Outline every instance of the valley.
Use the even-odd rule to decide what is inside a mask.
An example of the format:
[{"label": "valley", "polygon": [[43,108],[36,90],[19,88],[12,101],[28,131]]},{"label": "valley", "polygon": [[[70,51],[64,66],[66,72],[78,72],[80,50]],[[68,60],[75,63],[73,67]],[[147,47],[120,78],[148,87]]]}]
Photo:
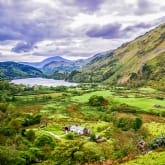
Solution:
[{"label": "valley", "polygon": [[[156,161],[162,162],[164,157],[164,145],[156,147],[152,147],[155,138],[164,137],[165,109],[165,96],[164,92],[148,87],[130,89],[126,87],[112,87],[99,84],[81,84],[77,86],[70,87],[60,86],[55,87],[37,86],[28,86],[12,84],[1,80],[0,85],[1,92],[0,97],[0,116],[1,120],[0,137],[1,141],[0,148],[0,156],[1,160],[5,159],[6,164],[26,164],[49,165],[59,164],[63,165],[92,164],[92,162],[95,164],[120,164],[126,162],[127,165],[137,164],[135,162],[153,162],[156,154]],[[65,133],[64,128],[70,125],[75,125],[90,129],[90,135],[80,135],[75,132],[71,132]],[[148,145],[146,152],[149,150],[156,153],[145,154],[143,160],[143,152],[137,149],[137,143],[143,139]],[[137,161],[137,156],[140,156]]]},{"label": "valley", "polygon": [[130,42],[124,44],[115,50],[99,53],[87,59],[74,61],[68,60],[58,56],[51,57],[39,62],[34,63],[22,62],[0,62],[0,165],[104,165],[116,165],[120,164],[127,165],[164,165],[165,149],[165,54],[165,42],[164,38],[165,30],[165,24],[161,25]]}]

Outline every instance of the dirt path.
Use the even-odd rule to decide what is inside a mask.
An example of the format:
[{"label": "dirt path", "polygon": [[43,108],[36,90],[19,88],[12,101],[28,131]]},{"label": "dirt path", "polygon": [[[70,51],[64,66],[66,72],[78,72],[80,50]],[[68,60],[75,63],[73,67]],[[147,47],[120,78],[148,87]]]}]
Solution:
[{"label": "dirt path", "polygon": [[59,140],[61,140],[61,136],[62,136],[64,135],[60,135],[54,134],[54,133],[49,131],[41,130],[41,132],[44,132],[49,134],[55,138]]},{"label": "dirt path", "polygon": [[61,138],[65,135],[58,135],[50,131],[43,130],[41,129],[33,128],[34,131],[38,131],[43,133],[47,133],[48,134],[59,140],[61,140]]}]

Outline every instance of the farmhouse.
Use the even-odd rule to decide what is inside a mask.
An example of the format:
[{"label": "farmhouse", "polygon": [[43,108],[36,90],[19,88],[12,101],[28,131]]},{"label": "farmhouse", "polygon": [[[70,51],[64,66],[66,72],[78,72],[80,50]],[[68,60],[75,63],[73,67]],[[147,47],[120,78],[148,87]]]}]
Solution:
[{"label": "farmhouse", "polygon": [[89,135],[90,134],[90,130],[87,128],[82,127],[77,125],[71,125],[64,128],[64,129],[66,133],[70,132],[74,132],[81,135]]}]

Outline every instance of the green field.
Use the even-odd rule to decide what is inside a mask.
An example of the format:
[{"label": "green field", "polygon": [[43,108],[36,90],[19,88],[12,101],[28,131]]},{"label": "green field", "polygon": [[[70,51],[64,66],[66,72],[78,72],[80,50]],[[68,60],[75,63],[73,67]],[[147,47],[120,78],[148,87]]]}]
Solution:
[{"label": "green field", "polygon": [[[126,94],[126,97],[123,96],[119,94],[115,94],[109,90],[102,90],[104,91],[99,91],[87,93],[80,96],[76,96],[72,97],[72,100],[76,102],[76,101],[82,103],[88,102],[89,98],[93,95],[100,95],[105,97],[111,101],[112,100],[116,102],[123,103],[125,103],[131,106],[133,106],[139,108],[140,110],[147,111],[156,111],[158,113],[163,111],[164,113],[165,109],[165,100],[161,100],[152,98],[147,98],[151,95],[146,94],[146,98],[144,95],[144,93],[143,92],[143,97],[139,96],[140,97],[135,97],[135,93],[131,93],[131,91],[126,91],[128,92],[123,94]],[[147,91],[148,93],[148,91],[156,93],[156,90],[155,90],[151,88],[141,88],[142,92]],[[156,108],[153,106],[157,104],[161,106],[161,108]],[[140,94],[140,89],[139,92]]]}]

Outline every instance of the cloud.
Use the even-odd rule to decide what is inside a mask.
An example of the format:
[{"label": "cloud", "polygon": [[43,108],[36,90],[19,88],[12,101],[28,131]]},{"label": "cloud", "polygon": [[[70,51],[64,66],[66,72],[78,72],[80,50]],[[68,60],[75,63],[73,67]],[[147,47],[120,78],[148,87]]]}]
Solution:
[{"label": "cloud", "polygon": [[9,1],[10,3],[9,4],[5,3],[1,3],[0,22],[1,29],[0,32],[0,39],[1,41],[6,40],[20,40],[30,42],[35,42],[40,41],[47,38],[58,38],[63,37],[67,35],[69,35],[69,31],[67,31],[63,25],[68,23],[71,19],[68,15],[68,17],[63,14],[59,9],[54,10],[51,6],[35,3],[35,1],[30,0],[33,5],[31,5],[29,1],[27,2],[22,3],[22,1],[17,1],[17,4],[13,1]]},{"label": "cloud", "polygon": [[151,13],[158,12],[160,11],[159,4],[155,3],[150,0],[137,0],[137,9],[133,12],[137,15],[142,15]]},{"label": "cloud", "polygon": [[81,10],[86,12],[90,12],[88,13],[93,12],[94,12],[98,10],[101,4],[103,4],[105,0],[78,0],[80,1],[75,0],[70,4],[76,6]]},{"label": "cloud", "polygon": [[115,48],[121,45],[122,43],[132,39],[165,21],[164,13],[165,3],[164,1],[150,0],[75,0],[30,0],[26,1],[20,0],[15,1],[13,0],[0,0],[0,50],[1,56],[0,61],[7,60],[22,60],[33,61],[31,60],[39,61],[49,56],[58,55],[71,58],[86,57],[99,52]]},{"label": "cloud", "polygon": [[11,51],[18,53],[24,52],[28,52],[33,48],[33,44],[31,43],[23,42],[19,42],[14,48],[13,47]]},{"label": "cloud", "polygon": [[66,0],[62,0],[63,4],[65,4],[72,7],[72,9],[77,11],[77,12],[92,13],[93,13],[99,10],[101,5],[106,1],[104,0],[72,0],[70,1]]},{"label": "cloud", "polygon": [[123,34],[121,30],[121,26],[122,28],[121,24],[117,23],[113,24],[110,24],[102,26],[96,25],[86,32],[87,36],[92,37],[99,37],[107,39],[110,38],[112,39],[117,38],[126,37],[124,36],[126,35],[122,36]]},{"label": "cloud", "polygon": [[151,27],[154,25],[145,23],[140,23],[133,25],[128,26],[124,28],[123,28],[121,24],[117,23],[114,24],[110,24],[102,26],[96,25],[87,31],[86,33],[88,37],[96,38],[113,39],[117,39],[128,38],[132,35],[131,34],[136,32],[140,30],[152,28]]}]

